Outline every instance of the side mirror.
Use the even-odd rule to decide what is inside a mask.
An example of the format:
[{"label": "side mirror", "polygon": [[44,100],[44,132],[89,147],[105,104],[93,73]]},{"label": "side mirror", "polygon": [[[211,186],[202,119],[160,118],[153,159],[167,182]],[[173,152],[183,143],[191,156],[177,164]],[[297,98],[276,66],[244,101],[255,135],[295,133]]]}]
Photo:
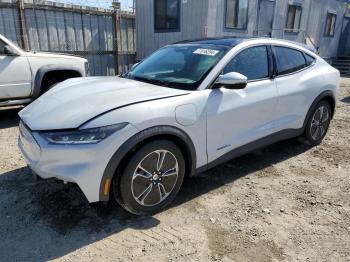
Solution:
[{"label": "side mirror", "polygon": [[7,44],[4,48],[4,54],[8,56],[18,56],[18,54],[8,45]]},{"label": "side mirror", "polygon": [[239,73],[235,72],[231,72],[223,75],[220,75],[215,83],[213,88],[219,88],[223,87],[229,89],[244,89],[247,85],[248,81],[247,77]]}]

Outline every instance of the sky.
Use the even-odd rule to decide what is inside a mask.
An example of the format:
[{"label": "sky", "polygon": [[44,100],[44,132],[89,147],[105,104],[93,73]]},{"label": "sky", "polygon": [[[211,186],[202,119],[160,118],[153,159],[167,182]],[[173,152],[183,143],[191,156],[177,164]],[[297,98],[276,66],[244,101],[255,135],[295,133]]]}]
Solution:
[{"label": "sky", "polygon": [[[112,0],[53,0],[53,1],[65,3],[69,4],[73,4],[89,6],[105,8],[111,7]],[[133,0],[118,0],[121,2],[121,6],[122,10],[126,10],[131,11],[132,9]]]}]

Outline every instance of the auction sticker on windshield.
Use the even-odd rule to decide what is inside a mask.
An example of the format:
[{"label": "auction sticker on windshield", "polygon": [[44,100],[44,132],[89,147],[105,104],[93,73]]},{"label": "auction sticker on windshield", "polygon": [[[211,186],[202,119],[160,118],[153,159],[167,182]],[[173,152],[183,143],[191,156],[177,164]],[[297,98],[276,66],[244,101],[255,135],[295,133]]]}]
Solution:
[{"label": "auction sticker on windshield", "polygon": [[195,49],[194,54],[205,55],[210,56],[214,56],[218,54],[219,52],[218,50],[208,49],[204,49],[200,48],[196,50]]}]

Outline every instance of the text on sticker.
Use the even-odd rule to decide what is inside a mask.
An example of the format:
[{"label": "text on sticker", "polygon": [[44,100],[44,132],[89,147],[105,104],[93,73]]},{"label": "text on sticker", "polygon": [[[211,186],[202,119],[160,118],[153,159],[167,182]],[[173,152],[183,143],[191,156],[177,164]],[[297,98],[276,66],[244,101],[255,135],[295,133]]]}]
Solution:
[{"label": "text on sticker", "polygon": [[220,51],[209,49],[204,49],[200,48],[196,50],[195,49],[194,54],[205,55],[210,56],[214,56],[218,54],[219,52]]}]

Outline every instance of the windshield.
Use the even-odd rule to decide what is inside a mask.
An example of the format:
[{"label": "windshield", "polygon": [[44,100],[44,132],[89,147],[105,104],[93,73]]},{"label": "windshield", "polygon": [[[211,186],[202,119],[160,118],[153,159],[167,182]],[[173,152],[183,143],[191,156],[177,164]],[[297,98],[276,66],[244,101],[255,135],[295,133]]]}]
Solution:
[{"label": "windshield", "polygon": [[228,47],[214,45],[185,44],[179,45],[168,46],[161,49],[154,53],[143,61],[128,73],[126,77],[128,78],[163,86],[187,90],[196,90],[210,71],[228,51]]}]

